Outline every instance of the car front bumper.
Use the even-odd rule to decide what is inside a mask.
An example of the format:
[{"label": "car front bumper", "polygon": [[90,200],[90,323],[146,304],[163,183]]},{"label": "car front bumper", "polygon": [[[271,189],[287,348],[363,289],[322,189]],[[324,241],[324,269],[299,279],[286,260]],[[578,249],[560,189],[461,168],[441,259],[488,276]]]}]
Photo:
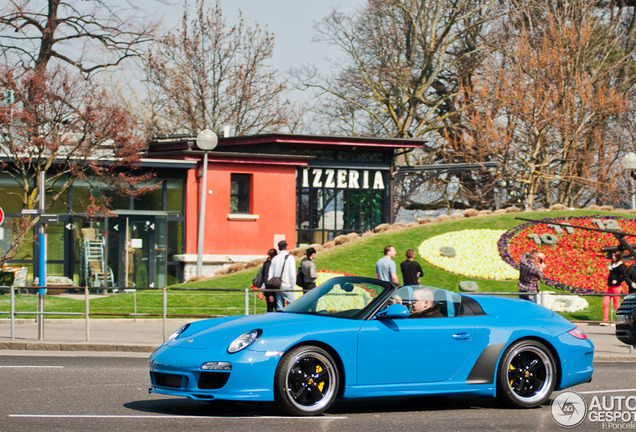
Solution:
[{"label": "car front bumper", "polygon": [[[282,353],[275,353],[251,351],[247,349],[235,354],[220,353],[214,354],[206,350],[193,350],[176,347],[161,347],[149,358],[151,387],[148,392],[176,396],[182,396],[197,400],[233,400],[274,401],[273,389],[275,372]],[[231,371],[202,370],[201,365],[212,361],[219,361],[232,363]]]}]

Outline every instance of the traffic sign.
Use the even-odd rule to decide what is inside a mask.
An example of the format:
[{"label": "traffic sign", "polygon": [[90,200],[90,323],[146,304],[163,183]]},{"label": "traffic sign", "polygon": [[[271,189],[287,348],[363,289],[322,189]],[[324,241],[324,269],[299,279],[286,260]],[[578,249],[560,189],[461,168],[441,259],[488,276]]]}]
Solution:
[{"label": "traffic sign", "polygon": [[2,225],[4,221],[4,212],[2,208],[0,208],[0,225]]},{"label": "traffic sign", "polygon": [[59,215],[57,214],[41,214],[40,217],[40,223],[44,223],[46,224],[59,222]]}]

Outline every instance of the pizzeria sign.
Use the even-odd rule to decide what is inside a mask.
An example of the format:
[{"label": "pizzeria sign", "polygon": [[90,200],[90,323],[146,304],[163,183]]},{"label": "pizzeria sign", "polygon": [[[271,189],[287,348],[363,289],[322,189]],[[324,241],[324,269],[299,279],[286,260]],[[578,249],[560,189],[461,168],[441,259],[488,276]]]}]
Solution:
[{"label": "pizzeria sign", "polygon": [[348,189],[373,189],[380,190],[385,189],[384,177],[381,170],[334,169],[316,168],[302,169],[302,187]]}]

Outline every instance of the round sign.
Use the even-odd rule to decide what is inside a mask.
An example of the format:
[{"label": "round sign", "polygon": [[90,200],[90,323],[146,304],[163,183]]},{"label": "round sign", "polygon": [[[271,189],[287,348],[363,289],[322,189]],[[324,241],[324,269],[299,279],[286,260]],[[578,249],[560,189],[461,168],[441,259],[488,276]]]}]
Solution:
[{"label": "round sign", "polygon": [[1,226],[4,221],[4,212],[1,207],[0,209],[0,224]]},{"label": "round sign", "polygon": [[557,395],[553,400],[551,404],[551,413],[555,421],[560,425],[566,428],[574,427],[580,424],[585,418],[587,407],[586,401],[577,392],[566,391]]}]

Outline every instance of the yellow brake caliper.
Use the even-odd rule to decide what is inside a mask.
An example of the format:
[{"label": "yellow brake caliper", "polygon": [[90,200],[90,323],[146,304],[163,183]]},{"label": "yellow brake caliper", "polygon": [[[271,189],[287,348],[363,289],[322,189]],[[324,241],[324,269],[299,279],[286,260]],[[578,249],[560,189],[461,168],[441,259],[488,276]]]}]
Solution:
[{"label": "yellow brake caliper", "polygon": [[[320,391],[322,392],[324,387],[325,383],[324,381],[321,381],[317,386]],[[323,371],[322,367],[318,365],[316,365],[316,370],[314,371],[318,374]]]},{"label": "yellow brake caliper", "polygon": [[[513,370],[516,368],[512,365],[513,364],[509,365],[509,370]],[[515,380],[511,379],[510,378],[510,383],[511,387],[513,385],[513,381]]]}]

